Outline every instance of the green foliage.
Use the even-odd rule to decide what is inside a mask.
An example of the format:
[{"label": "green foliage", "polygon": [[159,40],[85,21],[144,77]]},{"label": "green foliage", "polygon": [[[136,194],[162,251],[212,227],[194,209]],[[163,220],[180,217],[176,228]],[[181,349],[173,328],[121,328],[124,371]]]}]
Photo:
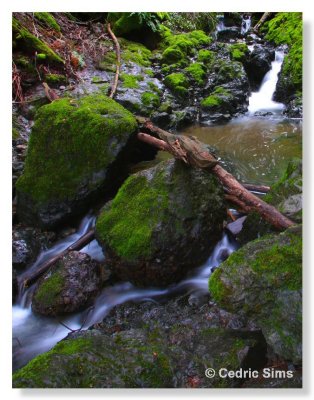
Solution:
[{"label": "green foliage", "polygon": [[272,41],[276,44],[287,44],[290,48],[288,55],[285,57],[282,68],[282,71],[287,80],[291,80],[296,87],[297,90],[302,90],[302,55],[303,47],[302,38],[303,32],[302,13],[298,12],[282,12],[284,13],[279,13],[265,25],[264,30],[266,33],[265,39]]},{"label": "green foliage", "polygon": [[70,99],[64,98],[42,107],[38,110],[30,139],[24,173],[18,180],[16,185],[17,190],[28,194],[37,203],[73,197],[83,181],[86,181],[87,188],[92,189],[100,182],[93,177],[95,172],[105,169],[115,158],[117,151],[115,146],[120,142],[125,142],[131,133],[135,131],[137,124],[133,115],[116,102],[101,94],[88,96],[76,101],[73,105]]},{"label": "green foliage", "polygon": [[59,25],[54,18],[51,13],[47,12],[35,12],[34,14],[37,19],[45,24],[46,26],[51,28],[58,32],[62,31],[61,30]]},{"label": "green foliage", "polygon": [[161,21],[168,19],[168,13],[144,12],[134,12],[130,13],[126,12],[121,13],[109,13],[107,18],[109,22],[113,22],[113,27],[114,33],[118,36],[124,36],[129,34],[134,31],[140,31],[145,28],[149,30],[154,33],[159,31],[161,23]]},{"label": "green foliage", "polygon": [[[148,256],[152,253],[151,242],[151,237],[153,228],[163,214],[163,209],[167,206],[168,200],[167,193],[163,187],[162,181],[162,176],[154,180],[154,185],[148,183],[146,176],[131,176],[125,182],[118,192],[111,204],[109,210],[106,209],[102,212],[97,220],[96,231],[101,241],[108,243],[118,256],[128,261]],[[159,176],[163,173],[159,171]]]},{"label": "green foliage", "polygon": [[189,83],[187,79],[183,73],[173,73],[167,76],[166,76],[164,80],[164,84],[174,93],[180,96],[182,96],[186,95],[188,91],[187,88],[189,87]]}]

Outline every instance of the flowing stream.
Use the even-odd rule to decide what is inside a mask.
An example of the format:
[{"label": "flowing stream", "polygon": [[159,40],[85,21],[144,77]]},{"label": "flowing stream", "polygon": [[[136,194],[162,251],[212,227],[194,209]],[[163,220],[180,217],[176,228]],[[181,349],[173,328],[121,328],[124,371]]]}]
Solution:
[{"label": "flowing stream", "polygon": [[[181,133],[196,136],[202,141],[211,145],[215,146],[221,158],[229,161],[235,168],[233,172],[239,180],[257,184],[273,184],[280,176],[291,158],[301,156],[301,122],[284,119],[281,113],[285,106],[272,100],[283,58],[283,52],[276,52],[276,57],[269,72],[265,76],[259,91],[252,94],[249,103],[249,111],[247,115],[233,120],[225,125],[205,127],[197,125],[190,127]],[[205,264],[192,271],[191,275],[179,283],[163,289],[157,288],[150,288],[140,289],[127,282],[123,282],[104,288],[96,300],[93,308],[88,310],[61,318],[49,318],[33,314],[31,308],[31,299],[34,285],[27,289],[19,298],[17,302],[13,307],[13,361],[14,369],[20,368],[37,355],[52,348],[56,343],[67,335],[70,331],[63,324],[73,329],[86,329],[93,324],[102,320],[113,307],[131,300],[138,301],[150,299],[154,301],[184,291],[192,292],[197,291],[208,292],[208,278],[213,267],[217,267],[230,254],[237,248],[237,244],[233,238],[224,233]],[[95,215],[87,215],[82,221],[76,232],[57,243],[50,249],[42,252],[36,261],[24,274],[28,274],[39,268],[42,263],[65,249],[95,225]],[[105,257],[96,239],[80,251],[87,253],[93,258],[99,261],[103,261]],[[259,118],[253,115],[258,111],[270,111],[276,114],[265,118]],[[168,157],[167,153],[159,152],[155,162]],[[250,20],[246,19],[243,28],[247,31],[250,27]],[[224,29],[222,19],[216,30]]]},{"label": "flowing stream", "polygon": [[[224,233],[222,239],[218,242],[206,263],[194,271],[184,280],[165,289],[153,288],[138,288],[128,282],[123,282],[104,288],[96,300],[93,308],[65,317],[56,318],[42,317],[31,312],[31,295],[35,285],[27,289],[23,295],[13,307],[13,364],[14,370],[24,365],[35,356],[50,349],[70,332],[63,324],[74,330],[81,328],[85,329],[94,324],[101,321],[114,306],[130,301],[158,300],[184,291],[193,292],[208,292],[208,278],[213,267],[216,267],[238,247],[233,238]],[[43,261],[59,253],[77,240],[80,236],[94,225],[95,217],[89,215],[83,219],[77,232],[58,243],[50,249],[41,253],[36,261],[28,271],[38,269]],[[101,249],[95,240],[81,250],[99,261],[105,260]]]}]

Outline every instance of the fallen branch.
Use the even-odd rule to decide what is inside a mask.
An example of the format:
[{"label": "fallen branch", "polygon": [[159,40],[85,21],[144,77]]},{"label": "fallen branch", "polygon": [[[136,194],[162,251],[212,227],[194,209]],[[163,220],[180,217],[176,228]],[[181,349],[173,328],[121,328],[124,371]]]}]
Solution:
[{"label": "fallen branch", "polygon": [[175,158],[180,159],[189,165],[208,170],[217,176],[220,181],[228,191],[228,199],[236,204],[248,212],[252,211],[256,211],[266,220],[279,230],[283,230],[295,224],[279,212],[276,208],[260,199],[250,192],[234,178],[234,177],[218,164],[218,160],[210,153],[207,146],[194,137],[190,137],[179,135],[175,135],[165,131],[153,125],[153,123],[145,118],[137,117],[137,119],[144,128],[150,132],[158,135],[162,139],[159,140],[141,132],[138,135],[138,139],[157,147],[162,150],[169,151]]},{"label": "fallen branch", "polygon": [[22,282],[23,287],[28,287],[33,283],[42,275],[53,265],[61,258],[69,252],[79,250],[84,247],[94,239],[95,233],[94,229],[91,229],[70,246],[52,258],[42,264],[40,268],[28,276],[24,277]]},{"label": "fallen branch", "polygon": [[247,190],[255,192],[264,193],[268,193],[270,191],[270,187],[268,186],[260,185],[248,184],[242,183],[242,186],[246,188]]},{"label": "fallen branch", "polygon": [[267,19],[274,13],[271,12],[265,12],[257,23],[253,28],[254,33],[255,32],[258,32],[260,27],[264,24]]},{"label": "fallen branch", "polygon": [[112,98],[113,98],[117,89],[118,82],[120,70],[121,61],[121,57],[120,46],[118,41],[116,37],[112,31],[110,25],[110,23],[107,24],[107,29],[109,34],[114,42],[115,46],[116,55],[117,59],[116,66],[116,71],[114,80],[109,97]]}]

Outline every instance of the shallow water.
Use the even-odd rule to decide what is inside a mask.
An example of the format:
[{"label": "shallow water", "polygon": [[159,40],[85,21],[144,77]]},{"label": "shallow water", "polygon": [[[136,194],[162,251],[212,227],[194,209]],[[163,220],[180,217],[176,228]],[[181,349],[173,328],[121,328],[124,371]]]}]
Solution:
[{"label": "shallow water", "polygon": [[236,119],[225,125],[213,126],[205,126],[195,125],[182,132],[183,134],[196,136],[199,140],[212,146],[217,150],[217,155],[223,160],[227,161],[232,172],[237,179],[245,183],[264,184],[271,185],[277,181],[282,175],[291,159],[295,157],[302,157],[302,125],[301,121],[295,120],[284,120],[276,118],[262,118],[248,116]]}]

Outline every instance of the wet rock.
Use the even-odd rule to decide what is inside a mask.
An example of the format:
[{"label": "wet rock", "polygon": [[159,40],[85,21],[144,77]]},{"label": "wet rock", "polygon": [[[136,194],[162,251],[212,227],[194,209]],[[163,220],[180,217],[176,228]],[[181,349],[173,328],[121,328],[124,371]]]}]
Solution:
[{"label": "wet rock", "polygon": [[230,27],[228,27],[218,32],[217,33],[217,40],[220,41],[224,42],[228,42],[232,39],[237,39],[242,37],[241,31],[240,27],[232,26]]},{"label": "wet rock", "polygon": [[13,267],[17,269],[23,269],[28,266],[35,260],[41,251],[49,247],[55,238],[55,234],[52,232],[43,232],[38,229],[29,227],[25,227],[21,225],[14,225],[12,233],[12,259]]},{"label": "wet rock", "polygon": [[174,282],[183,277],[187,270],[200,264],[206,260],[222,231],[222,227],[225,211],[222,187],[211,174],[186,166],[180,161],[169,160],[161,163],[154,167],[133,175],[125,181],[111,205],[100,214],[96,224],[96,233],[98,241],[105,248],[108,261],[112,264],[114,273],[123,280],[128,280],[139,285],[161,286]]},{"label": "wet rock", "polygon": [[77,311],[91,304],[100,290],[103,282],[102,281],[101,267],[99,263],[93,260],[86,254],[73,251],[63,257],[54,265],[52,270],[45,274],[38,283],[33,296],[32,308],[34,312],[44,315],[53,316],[60,315]]},{"label": "wet rock", "polygon": [[238,235],[241,231],[243,226],[244,221],[246,220],[247,216],[244,216],[237,219],[237,220],[230,223],[226,226],[226,229],[231,232],[234,236]]},{"label": "wet rock", "polygon": [[[125,150],[127,144],[131,149],[132,135],[138,126],[134,116],[114,101],[103,95],[91,95],[77,100],[64,98],[42,107],[38,111],[31,135],[24,173],[18,180],[16,184],[17,192],[17,213],[20,221],[33,225],[51,228],[90,207],[90,202],[101,192],[113,190],[113,183],[123,179],[126,162],[126,158],[130,152]],[[114,173],[115,178],[111,179]]]},{"label": "wet rock", "polygon": [[298,370],[290,371],[288,376],[288,371],[284,368],[276,367],[278,368],[267,368],[263,371],[264,372],[260,371],[261,377],[263,373],[267,376],[263,379],[251,379],[245,382],[242,387],[246,388],[257,389],[255,388],[264,389],[262,388],[277,389],[302,388],[302,371]]},{"label": "wet rock", "polygon": [[303,116],[303,109],[302,98],[297,96],[297,97],[294,98],[288,103],[284,112],[284,114],[291,118],[302,118]]},{"label": "wet rock", "polygon": [[[189,304],[187,295],[171,301],[164,305],[147,302],[139,304],[126,304],[116,307],[102,323],[97,325],[97,329],[70,334],[67,339],[62,341],[53,349],[35,359],[14,375],[13,387],[112,387],[121,388],[136,387],[140,388],[239,387],[242,381],[238,379],[222,379],[217,375],[210,379],[205,376],[205,368],[213,368],[217,371],[223,367],[231,370],[254,365],[250,360],[253,354],[259,354],[255,367],[262,367],[265,362],[265,346],[259,335],[254,332],[242,332],[237,329],[225,331],[222,327],[223,318],[212,319],[209,315],[215,313],[206,302],[200,307]],[[231,316],[225,311],[225,320]]]},{"label": "wet rock", "polygon": [[250,84],[253,90],[257,90],[262,82],[263,79],[266,74],[271,68],[271,63],[275,58],[275,54],[274,49],[260,44],[255,44],[253,50],[249,55],[249,57],[245,60],[244,65],[249,78]]},{"label": "wet rock", "polygon": [[302,226],[295,226],[278,235],[270,235],[247,244],[233,254],[211,275],[209,283],[210,292],[219,305],[231,312],[243,315],[254,322],[262,331],[268,344],[277,355],[298,365],[302,362],[302,248]]},{"label": "wet rock", "polygon": [[[297,223],[302,223],[302,161],[298,159],[290,161],[285,172],[279,181],[273,185],[267,195],[263,197],[263,200],[277,208],[282,213],[292,220]],[[236,239],[242,244],[246,243],[269,233],[276,232],[275,228],[267,222],[258,213],[254,212],[249,214],[243,225],[243,229]]]},{"label": "wet rock", "polygon": [[12,300],[13,304],[14,304],[17,298],[18,294],[18,286],[17,273],[15,269],[13,269],[12,274]]}]

